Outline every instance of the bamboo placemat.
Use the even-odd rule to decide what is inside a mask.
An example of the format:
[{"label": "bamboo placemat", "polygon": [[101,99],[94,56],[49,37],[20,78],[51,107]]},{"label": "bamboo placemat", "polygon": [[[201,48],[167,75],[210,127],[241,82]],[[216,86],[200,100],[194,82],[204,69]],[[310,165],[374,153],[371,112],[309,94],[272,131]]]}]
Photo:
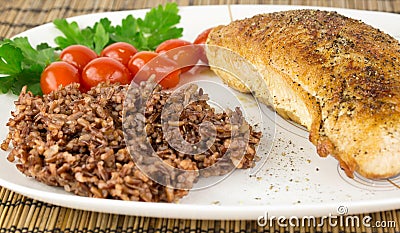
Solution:
[{"label": "bamboo placemat", "polygon": [[[367,214],[376,221],[394,222],[396,226],[387,228],[368,228],[361,226],[360,228],[332,227],[326,224],[322,227],[312,228],[280,227],[276,224],[271,227],[259,227],[256,221],[226,221],[210,220],[206,221],[153,218],[140,217],[101,213],[73,209],[57,206],[31,199],[4,188],[0,186],[0,233],[5,232],[256,232],[260,231],[269,232],[354,232],[358,233],[365,232],[400,232],[400,210],[396,210]],[[80,0],[18,0],[14,1],[8,0],[0,0],[0,39],[9,38],[21,32],[44,23],[50,22],[56,18],[62,18],[98,12],[150,8],[168,2],[152,0],[143,1],[115,0],[90,0],[86,1]],[[179,6],[195,5],[242,4],[269,4],[322,6],[381,11],[400,13],[400,0],[177,0]],[[366,215],[358,215],[361,220]]]}]

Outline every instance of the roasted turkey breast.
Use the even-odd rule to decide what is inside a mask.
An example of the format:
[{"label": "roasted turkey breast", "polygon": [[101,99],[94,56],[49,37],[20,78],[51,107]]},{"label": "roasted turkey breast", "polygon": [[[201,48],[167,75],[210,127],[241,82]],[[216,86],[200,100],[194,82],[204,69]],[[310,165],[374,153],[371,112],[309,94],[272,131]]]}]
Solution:
[{"label": "roasted turkey breast", "polygon": [[281,115],[305,126],[310,131],[309,138],[320,156],[331,155],[338,159],[342,167],[351,178],[354,171],[368,178],[376,179],[392,177],[400,173],[400,45],[397,40],[381,31],[360,21],[346,17],[335,12],[315,10],[293,10],[289,11],[257,15],[251,18],[235,21],[225,26],[218,26],[211,31],[208,38],[206,52],[211,68],[230,86],[242,92],[254,92],[256,97],[274,108]]}]

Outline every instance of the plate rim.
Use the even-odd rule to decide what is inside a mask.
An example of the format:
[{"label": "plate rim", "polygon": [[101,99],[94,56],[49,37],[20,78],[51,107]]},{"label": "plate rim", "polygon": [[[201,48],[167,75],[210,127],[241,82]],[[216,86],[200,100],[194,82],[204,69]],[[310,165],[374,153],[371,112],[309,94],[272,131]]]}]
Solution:
[{"label": "plate rim", "polygon": [[[67,192],[63,193],[57,193],[35,189],[10,182],[10,181],[0,178],[0,185],[15,192],[34,199],[48,203],[69,208],[117,214],[124,214],[136,216],[159,217],[163,217],[184,219],[243,220],[254,220],[263,212],[268,211],[275,212],[281,216],[289,217],[294,215],[299,217],[312,214],[316,216],[324,216],[324,212],[329,209],[333,211],[338,207],[338,203],[333,201],[329,202],[312,204],[308,203],[295,205],[291,204],[284,205],[280,204],[264,205],[222,206],[210,204],[208,205],[203,205],[183,203],[161,203],[131,202],[109,199],[101,199],[104,202],[99,206],[94,205],[91,209],[86,204],[96,204],[99,199],[79,196]],[[400,15],[389,12],[383,12],[379,11],[320,6],[293,5],[245,4],[233,4],[229,5],[212,5],[190,6],[179,6],[179,9],[192,8],[219,8],[227,10],[229,6],[236,7],[256,7],[261,6],[273,9],[279,8],[296,9],[304,8],[328,10],[352,12],[364,12],[396,16],[400,19]],[[387,200],[374,200],[373,204],[365,200],[346,202],[341,203],[349,208],[349,214],[358,214],[365,213],[365,207],[368,206],[368,212],[371,212],[396,209],[400,208],[400,197]],[[88,14],[84,14],[66,18],[68,20],[78,21],[82,18],[92,16],[100,17],[101,15],[122,13],[129,14],[133,12],[147,12],[150,8],[142,9],[99,12]],[[138,206],[143,209],[149,209],[146,211],[138,212],[132,211],[109,209],[103,212],[100,208],[107,205],[123,206],[128,205],[134,207]],[[11,38],[22,36],[26,36],[44,28],[52,26],[52,21],[44,24],[31,28],[15,35]],[[74,199],[79,204],[73,204],[65,203],[65,199]],[[163,209],[174,209],[173,214],[160,211],[160,207]],[[53,201],[43,197],[47,195],[53,196]],[[183,217],[181,210],[185,212]],[[290,212],[292,215],[285,215]]]}]

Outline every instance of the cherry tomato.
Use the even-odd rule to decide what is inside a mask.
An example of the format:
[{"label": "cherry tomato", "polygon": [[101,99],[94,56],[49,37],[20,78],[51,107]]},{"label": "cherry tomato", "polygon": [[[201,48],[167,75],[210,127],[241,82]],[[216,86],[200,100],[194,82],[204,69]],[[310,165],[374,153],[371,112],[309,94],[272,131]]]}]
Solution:
[{"label": "cherry tomato", "polygon": [[92,60],[96,58],[97,58],[97,54],[94,51],[87,47],[82,45],[71,45],[66,48],[61,52],[60,57],[61,60],[69,63],[77,67],[80,72],[81,72],[86,65]]},{"label": "cherry tomato", "polygon": [[180,39],[171,39],[165,41],[158,46],[155,51],[160,54],[163,53],[169,58],[177,62],[183,73],[188,71],[196,64],[199,59],[199,55],[198,51],[194,45],[191,42]]},{"label": "cherry tomato", "polygon": [[138,52],[136,48],[132,45],[128,43],[124,42],[117,42],[108,46],[101,51],[100,56],[113,58],[119,61],[126,66],[127,66],[128,63],[132,56]]},{"label": "cherry tomato", "polygon": [[193,43],[194,44],[205,44],[209,34],[213,28],[208,28],[210,29],[207,29],[200,33],[196,38]]},{"label": "cherry tomato", "polygon": [[53,91],[58,89],[59,85],[66,86],[72,83],[79,83],[80,79],[80,74],[78,68],[66,62],[62,61],[57,61],[59,62],[54,62],[47,66],[44,70],[41,75],[40,82],[40,86],[42,90],[43,94],[48,94]]},{"label": "cherry tomato", "polygon": [[158,45],[155,51],[157,53],[167,52],[168,51],[175,48],[189,45],[193,45],[192,44],[191,42],[180,39],[170,39],[168,40],[167,40]]},{"label": "cherry tomato", "polygon": [[180,80],[180,78],[181,70],[179,69],[170,73],[166,76],[162,78],[159,82],[160,85],[165,89],[173,88],[173,87],[177,86]]},{"label": "cherry tomato", "polygon": [[83,91],[86,91],[102,82],[109,81],[111,83],[130,84],[132,77],[128,69],[123,64],[112,58],[106,57],[100,57],[93,60],[87,64],[83,70],[81,79],[81,83]]},{"label": "cherry tomato", "polygon": [[[128,61],[128,66],[127,66],[133,77],[135,77],[135,76],[144,65],[154,58],[158,56],[158,54],[154,52],[146,51],[142,51],[137,53],[130,59],[129,63]],[[148,78],[144,79],[147,80],[147,79]],[[139,80],[142,81],[144,80]]]},{"label": "cherry tomato", "polygon": [[155,74],[157,82],[164,88],[170,88],[174,87],[179,83],[181,71],[179,68],[177,63],[172,60],[168,59],[166,56],[160,55],[154,52],[142,51],[135,54],[128,63],[128,67],[134,77],[133,81],[139,84],[140,82],[145,81],[152,75]]},{"label": "cherry tomato", "polygon": [[205,63],[208,64],[208,60],[206,54],[204,50],[204,44],[205,44],[209,34],[213,28],[209,28],[200,33],[194,41],[193,44],[198,45],[200,46],[199,51],[199,59]]}]

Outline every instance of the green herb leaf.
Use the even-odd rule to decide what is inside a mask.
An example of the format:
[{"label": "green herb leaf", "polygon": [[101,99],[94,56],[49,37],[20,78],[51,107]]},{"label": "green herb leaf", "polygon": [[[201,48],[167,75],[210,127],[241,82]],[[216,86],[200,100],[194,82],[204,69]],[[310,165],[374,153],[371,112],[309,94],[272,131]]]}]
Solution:
[{"label": "green herb leaf", "polygon": [[95,32],[93,40],[94,40],[94,50],[97,54],[101,54],[100,53],[104,47],[108,44],[109,40],[109,35],[101,23],[99,23],[95,25]]},{"label": "green herb leaf", "polygon": [[23,86],[27,86],[28,90],[35,94],[41,94],[40,85],[40,75],[46,66],[57,59],[55,53],[55,49],[43,43],[37,46],[38,50],[33,48],[26,37],[20,37],[12,40],[5,40],[0,46],[0,74],[4,75],[0,78],[1,92],[6,93],[10,90],[15,94],[19,94]]},{"label": "green herb leaf", "polygon": [[25,69],[15,77],[15,81],[11,87],[11,90],[13,94],[19,94],[23,86],[27,86],[27,90],[32,92],[35,95],[42,95],[42,91],[40,87],[40,77],[43,70],[42,66],[35,64],[37,65],[33,65],[30,67]]},{"label": "green herb leaf", "polygon": [[158,45],[164,41],[169,39],[178,38],[182,36],[183,29],[181,28],[173,27],[180,22],[181,17],[177,14],[179,10],[176,3],[167,3],[164,8],[160,5],[156,8],[151,9],[145,16],[144,20],[138,18],[138,24],[141,29],[143,33],[148,34],[147,39],[148,40],[147,44],[150,50],[154,50]]},{"label": "green herb leaf", "polygon": [[145,16],[144,20],[138,20],[140,26],[145,33],[156,33],[162,31],[167,31],[173,26],[180,22],[180,17],[178,14],[178,8],[176,3],[167,3],[164,8],[160,5],[156,8],[151,9]]},{"label": "green herb leaf", "polygon": [[[115,29],[114,33],[110,35],[111,39],[116,42],[116,41],[120,41],[125,42],[132,44],[136,48],[146,47],[146,43],[143,39],[143,36],[139,30],[138,26],[137,21],[132,15],[128,15],[125,19],[122,19],[121,24],[121,25],[116,26]],[[142,38],[141,40],[138,39]]]},{"label": "green herb leaf", "polygon": [[[12,42],[12,44],[21,50],[24,58],[23,65],[26,66],[30,66],[35,64],[39,64],[40,66],[44,68],[49,64],[54,61],[55,61],[55,55],[54,53],[55,49],[50,47],[39,50],[34,49],[30,44],[27,38],[25,37],[18,37],[20,38],[15,38]],[[43,45],[40,47],[44,47]]]},{"label": "green herb leaf", "polygon": [[0,92],[3,93],[3,94],[8,92],[11,88],[14,82],[14,77],[12,76],[3,76],[5,77],[0,77]]},{"label": "green herb leaf", "polygon": [[0,73],[4,75],[14,75],[20,73],[22,70],[22,65],[23,55],[20,49],[17,48],[9,44],[2,44],[0,47]]},{"label": "green herb leaf", "polygon": [[74,22],[68,23],[66,19],[55,19],[53,22],[57,29],[59,29],[65,36],[66,37],[59,36],[55,38],[55,41],[60,48],[63,49],[71,45],[75,44],[79,44],[87,46],[93,49],[93,43],[91,39],[93,38],[93,34],[90,29],[86,30],[81,30],[76,22]]},{"label": "green herb leaf", "polygon": [[113,33],[115,30],[115,26],[114,28],[111,24],[111,21],[107,18],[103,18],[101,19],[100,19],[99,23],[102,24],[103,28],[104,26],[105,31],[109,33]]},{"label": "green herb leaf", "polygon": [[36,50],[41,50],[50,49],[54,49],[51,47],[46,43],[42,43],[36,46]]},{"label": "green herb leaf", "polygon": [[110,38],[109,33],[115,30],[113,26],[111,26],[111,21],[106,18],[104,18],[95,23],[93,27],[87,27],[81,30],[76,22],[69,23],[64,19],[57,19],[53,21],[54,25],[65,35],[54,38],[56,43],[61,49],[63,49],[71,45],[78,44],[86,46],[95,51],[99,54],[103,48],[109,44]]}]

